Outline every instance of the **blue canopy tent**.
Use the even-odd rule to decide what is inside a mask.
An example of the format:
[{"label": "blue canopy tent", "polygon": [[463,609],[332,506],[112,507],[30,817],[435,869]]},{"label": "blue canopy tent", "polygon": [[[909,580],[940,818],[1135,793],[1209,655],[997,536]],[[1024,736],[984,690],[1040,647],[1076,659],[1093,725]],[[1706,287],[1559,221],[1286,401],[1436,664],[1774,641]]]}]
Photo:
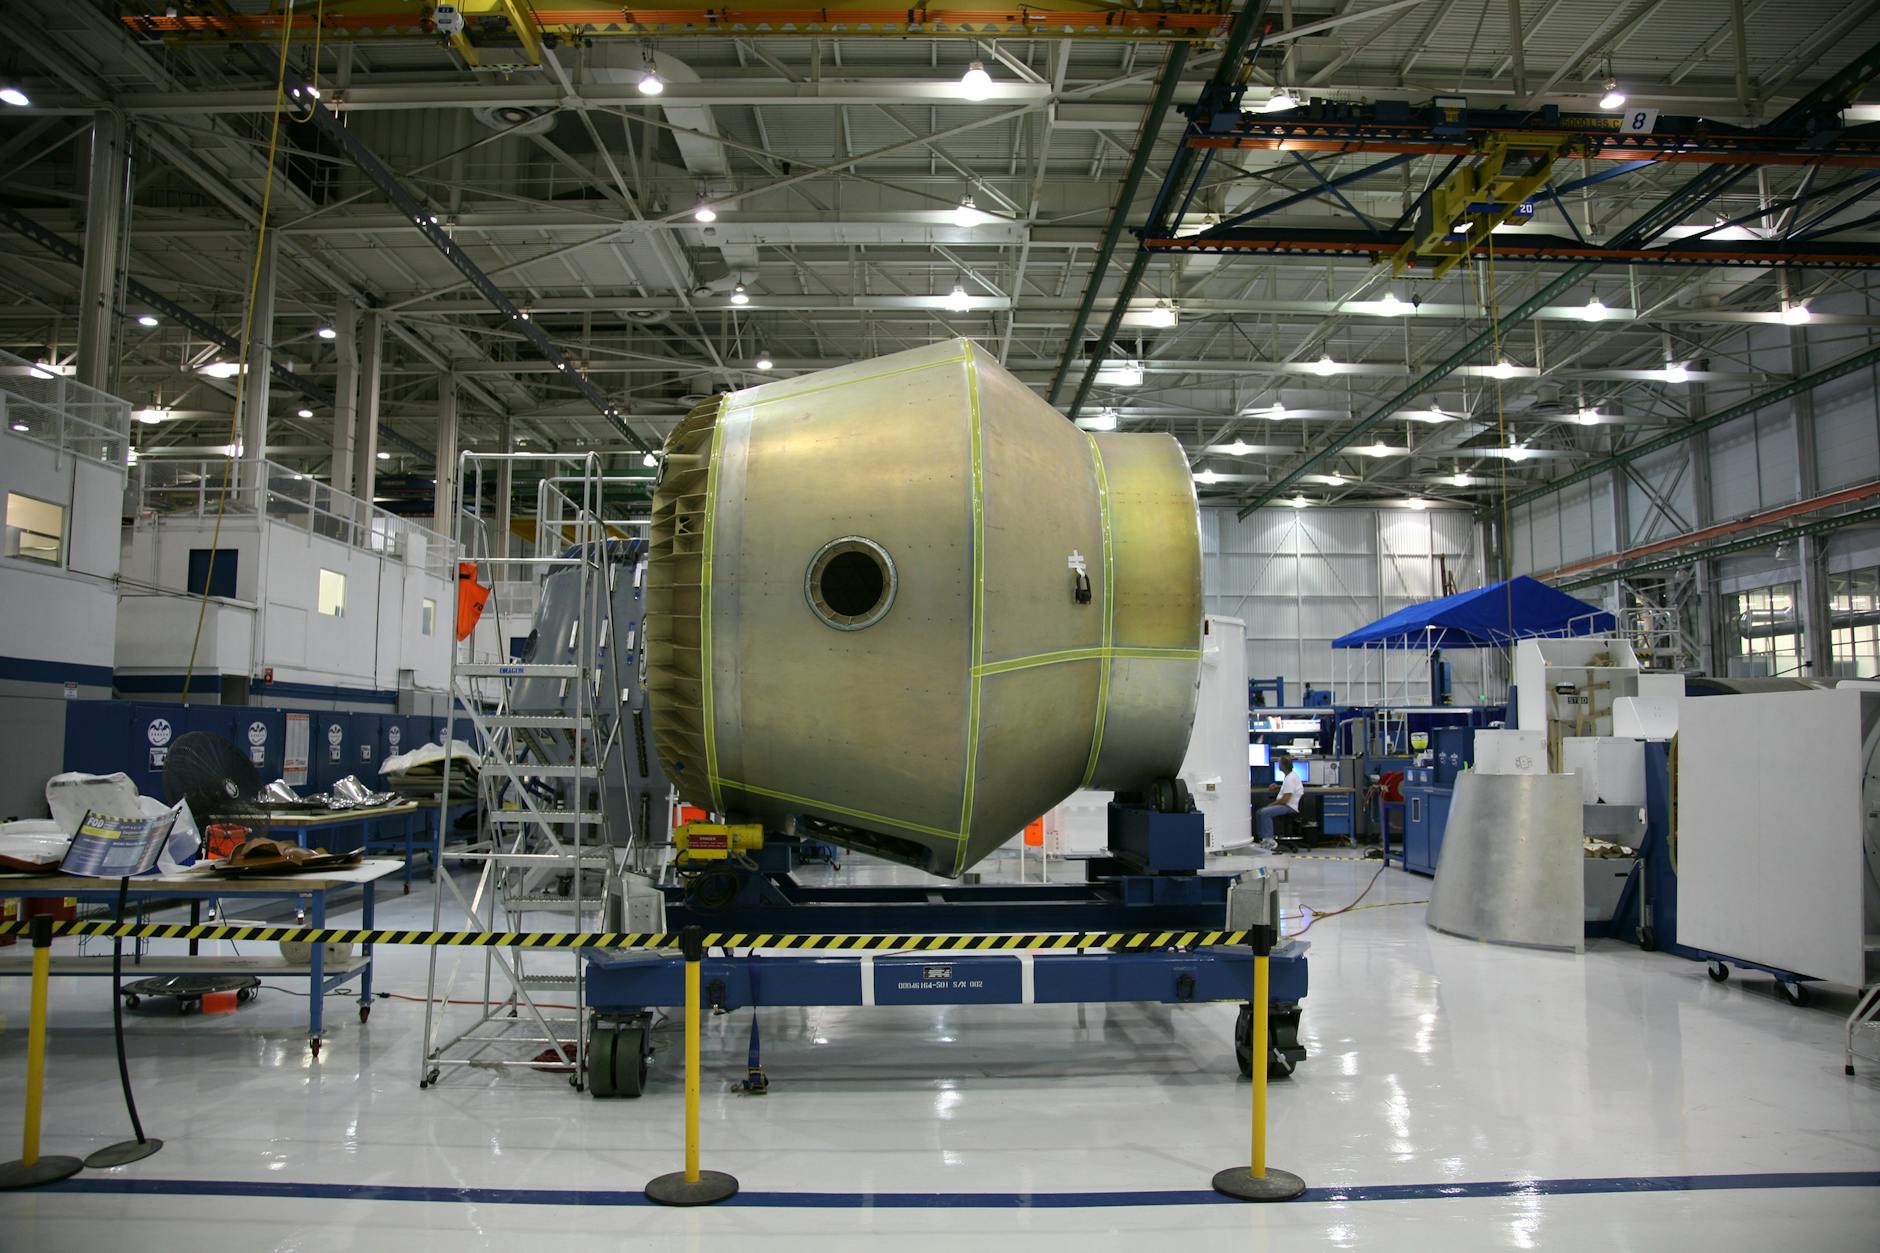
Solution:
[{"label": "blue canopy tent", "polygon": [[[1612,634],[1616,629],[1615,616],[1526,575],[1512,580],[1410,606],[1333,640],[1333,649],[1383,650],[1380,692],[1387,695],[1392,687],[1390,652],[1420,651],[1432,660],[1440,650],[1511,648],[1519,639]],[[1400,675],[1407,697],[1412,678],[1429,670],[1412,665]],[[1491,688],[1488,654],[1483,654],[1479,690]],[[1363,684],[1368,694],[1371,684],[1368,660],[1364,666]],[[1346,674],[1346,690],[1352,690],[1352,675]]]},{"label": "blue canopy tent", "polygon": [[1610,634],[1617,628],[1613,615],[1524,575],[1508,581],[1410,606],[1333,640],[1332,648],[1448,649],[1505,647],[1520,639]]}]

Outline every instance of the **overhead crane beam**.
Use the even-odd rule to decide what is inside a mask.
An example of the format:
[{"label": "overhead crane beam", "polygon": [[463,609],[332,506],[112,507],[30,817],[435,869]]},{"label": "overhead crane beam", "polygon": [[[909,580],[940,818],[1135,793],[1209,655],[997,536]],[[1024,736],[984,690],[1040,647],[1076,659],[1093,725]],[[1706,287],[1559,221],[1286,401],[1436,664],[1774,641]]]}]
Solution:
[{"label": "overhead crane beam", "polygon": [[[1226,38],[1214,72],[1202,88],[1194,114],[1220,106],[1237,113],[1245,82],[1242,66],[1251,43],[1255,57],[1261,45],[1255,35],[1265,15],[1268,0],[1245,0]],[[1084,366],[1084,375],[1066,412],[1074,421],[1094,385],[1096,376],[1121,326],[1122,319],[1153,255],[1139,246],[1114,300],[1112,312]],[[1149,213],[1150,230],[1160,234],[1172,215],[1178,221],[1187,205],[1186,198],[1176,208],[1176,195],[1184,184],[1192,157],[1189,148],[1179,147],[1170,162]],[[1092,271],[1075,320],[1074,333],[1067,336],[1062,357],[1047,397],[1052,404],[1071,366],[1083,352],[1081,331],[1100,293],[1108,266],[1101,261]],[[1186,49],[1171,49],[1165,68],[1166,83],[1159,85],[1156,103],[1146,117],[1132,164],[1144,163],[1156,140],[1175,80],[1179,78]],[[1113,246],[1130,212],[1134,182],[1115,202],[1105,242]],[[1196,176],[1197,187],[1208,166],[1205,157]]]},{"label": "overhead crane beam", "polygon": [[[1278,499],[1287,488],[1361,439],[1363,435],[1461,367],[1466,362],[1594,271],[1595,264],[1584,260],[1572,266],[1450,354],[1407,387],[1390,397],[1365,417],[1285,472],[1236,513],[1242,520],[1257,509]],[[1838,113],[1880,70],[1880,46],[1878,42],[1791,106],[1762,130],[1765,135],[1785,135],[1817,125],[1826,117],[1838,125]],[[1612,246],[1624,249],[1640,248],[1747,174],[1752,167],[1745,163],[1709,167],[1613,237]]]},{"label": "overhead crane beam", "polygon": [[[467,30],[450,40],[476,66],[486,43],[507,48],[522,44],[527,64],[539,64],[539,51],[530,56],[517,27],[538,38],[565,41],[601,38],[755,37],[1095,39],[1200,44],[1214,43],[1227,31],[1231,14],[1227,0],[1188,4],[1157,1],[1122,10],[1102,0],[1034,0],[1007,8],[955,4],[890,6],[875,0],[833,0],[812,6],[797,0],[748,0],[732,5],[668,0],[656,7],[522,4],[517,0],[456,0]],[[317,23],[303,5],[296,13],[127,15],[119,20],[142,39],[178,44],[276,41],[284,21],[310,39]],[[325,15],[318,24],[324,43],[443,39],[432,19],[432,4],[388,1],[376,10],[351,9]]]},{"label": "overhead crane beam", "polygon": [[[1880,268],[1880,250],[1870,243],[1832,241],[1818,238],[1796,241],[1682,241],[1657,247],[1630,248],[1589,244],[1570,238],[1524,233],[1494,237],[1493,250],[1496,262],[1583,262],[1596,265],[1715,266],[1719,265],[1800,266],[1840,269]],[[1156,253],[1242,253],[1277,256],[1342,257],[1386,261],[1413,239],[1408,231],[1373,233],[1357,230],[1262,229],[1214,230],[1194,236],[1144,238],[1143,248]]]},{"label": "overhead crane beam", "polygon": [[[1880,166],[1880,137],[1864,127],[1850,135],[1831,111],[1807,110],[1781,130],[1746,129],[1696,116],[1663,115],[1647,110],[1627,115],[1567,112],[1550,105],[1533,111],[1460,109],[1390,100],[1362,106],[1318,99],[1280,114],[1218,116],[1184,142],[1201,150],[1234,149],[1351,154],[1475,155],[1498,136],[1553,137],[1580,145],[1575,156],[1596,160],[1688,164],[1815,165]],[[1642,123],[1637,129],[1623,129],[1634,121]]]}]

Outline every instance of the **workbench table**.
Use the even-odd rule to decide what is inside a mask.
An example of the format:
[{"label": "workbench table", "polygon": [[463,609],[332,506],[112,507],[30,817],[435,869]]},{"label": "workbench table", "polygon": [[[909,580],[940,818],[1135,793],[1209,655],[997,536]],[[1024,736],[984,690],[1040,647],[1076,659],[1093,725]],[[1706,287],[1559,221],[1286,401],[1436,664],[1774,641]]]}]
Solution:
[{"label": "workbench table", "polygon": [[[429,851],[433,880],[439,860],[442,833],[430,806],[408,800],[382,806],[348,810],[275,812],[267,811],[238,812],[221,815],[217,820],[247,826],[255,836],[279,840],[291,838],[300,848],[323,847],[330,852],[381,852],[402,850],[404,859],[403,890],[409,894],[412,876],[411,862],[420,847]],[[333,837],[356,832],[356,839],[343,843]]]},{"label": "workbench table", "polygon": [[[387,859],[304,874],[262,878],[225,877],[206,872],[149,875],[131,879],[127,898],[130,903],[187,898],[195,909],[203,899],[232,898],[307,900],[311,928],[325,928],[328,893],[354,887],[362,888],[362,929],[373,928],[375,882],[398,871],[399,862]],[[372,996],[372,944],[328,971],[324,945],[314,945],[308,963],[293,963],[282,957],[200,955],[193,940],[188,953],[143,953],[132,958],[138,975],[226,974],[305,977],[309,986],[309,1047],[316,1057],[320,1051],[324,992],[359,979],[359,1020],[368,1020]],[[0,875],[0,898],[57,897],[116,904],[120,880],[53,874],[49,875]],[[85,976],[110,976],[112,958],[65,955],[52,958],[52,973]],[[0,958],[0,976],[29,975],[31,957]]]}]

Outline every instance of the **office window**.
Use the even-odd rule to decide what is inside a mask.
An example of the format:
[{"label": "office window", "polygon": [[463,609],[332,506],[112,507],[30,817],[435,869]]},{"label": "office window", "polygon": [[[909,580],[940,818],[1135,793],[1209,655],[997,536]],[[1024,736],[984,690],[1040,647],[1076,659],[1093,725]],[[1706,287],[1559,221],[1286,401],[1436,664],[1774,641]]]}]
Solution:
[{"label": "office window", "polygon": [[318,612],[323,615],[334,616],[344,616],[346,580],[345,575],[322,568],[319,572],[318,603]]},{"label": "office window", "polygon": [[1737,646],[1729,668],[1731,675],[1749,677],[1793,676],[1801,671],[1801,639],[1794,584],[1782,584],[1738,593],[1735,597],[1735,611],[1732,624]]},{"label": "office window", "polygon": [[421,635],[430,636],[434,634],[436,610],[436,602],[432,599],[426,598],[421,600]]},{"label": "office window", "polygon": [[1833,674],[1839,677],[1880,678],[1880,568],[1868,568],[1829,576],[1829,601]]},{"label": "office window", "polygon": [[6,499],[6,554],[58,566],[62,559],[64,506],[9,492]]},{"label": "office window", "polygon": [[187,591],[195,595],[203,594],[206,586],[208,595],[233,599],[236,595],[239,549],[191,549],[189,555]]}]

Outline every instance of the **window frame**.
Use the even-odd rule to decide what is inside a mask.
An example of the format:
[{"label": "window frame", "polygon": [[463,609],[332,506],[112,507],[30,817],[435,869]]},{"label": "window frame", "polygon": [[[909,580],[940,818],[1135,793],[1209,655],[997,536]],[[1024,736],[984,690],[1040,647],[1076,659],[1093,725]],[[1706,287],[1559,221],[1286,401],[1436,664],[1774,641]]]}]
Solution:
[{"label": "window frame", "polygon": [[[318,567],[315,610],[318,615],[345,618],[347,577],[344,572],[330,570],[324,567]],[[338,593],[336,607],[330,610],[325,607],[328,601],[328,575],[338,581]]]},{"label": "window frame", "polygon": [[[65,503],[47,500],[25,493],[8,490],[5,494],[5,515],[0,521],[8,532],[17,531],[21,534],[53,539],[56,543],[56,550],[51,558],[28,554],[21,545],[21,550],[7,554],[14,559],[30,562],[37,566],[59,569],[66,568],[69,537],[65,528],[69,517],[69,506]],[[48,537],[44,532],[23,526],[16,526],[12,521],[12,504],[16,500],[56,510],[58,516],[59,534]]]}]

